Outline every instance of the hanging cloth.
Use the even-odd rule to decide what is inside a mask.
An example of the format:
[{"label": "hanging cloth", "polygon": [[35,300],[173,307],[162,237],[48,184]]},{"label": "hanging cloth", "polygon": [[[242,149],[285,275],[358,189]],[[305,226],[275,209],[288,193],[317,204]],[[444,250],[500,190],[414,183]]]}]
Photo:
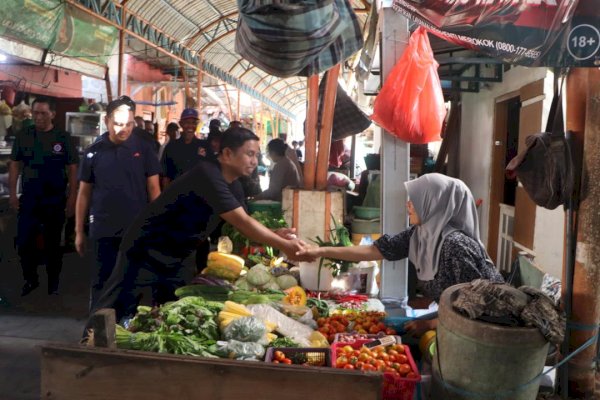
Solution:
[{"label": "hanging cloth", "polygon": [[323,72],[354,54],[363,46],[362,34],[358,20],[348,1],[344,0],[277,1],[238,0],[239,17],[235,43],[236,52],[249,61],[271,75],[280,77],[307,76]]},{"label": "hanging cloth", "polygon": [[[371,125],[371,121],[368,117],[358,106],[338,83],[337,88],[336,100],[333,119],[332,136],[333,141],[339,140],[366,130]],[[323,110],[323,102],[327,77],[330,74],[327,72],[323,77],[320,83],[319,90],[319,126],[321,126],[321,122]]]}]

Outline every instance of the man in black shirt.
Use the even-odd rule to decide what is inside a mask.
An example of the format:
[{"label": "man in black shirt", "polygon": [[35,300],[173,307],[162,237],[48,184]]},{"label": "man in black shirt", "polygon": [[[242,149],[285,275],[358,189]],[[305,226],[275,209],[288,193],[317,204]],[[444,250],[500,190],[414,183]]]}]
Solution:
[{"label": "man in black shirt", "polygon": [[86,240],[84,226],[89,211],[90,236],[93,241],[96,264],[92,273],[91,290],[91,304],[95,304],[104,286],[114,267],[122,237],[129,225],[143,208],[160,194],[159,180],[160,166],[151,143],[132,133],[134,126],[133,117],[135,110],[135,104],[128,96],[122,96],[108,104],[105,118],[108,132],[86,150],[82,159],[79,174],[80,185],[77,199],[76,214],[76,234],[75,247],[82,257],[85,253],[85,244]]},{"label": "man in black shirt", "polygon": [[202,146],[203,142],[195,136],[196,130],[199,123],[199,119],[197,110],[192,108],[183,109],[179,122],[182,129],[181,137],[176,140],[171,140],[166,146],[161,161],[163,168],[162,187],[166,188],[171,182],[196,165],[200,158],[206,155],[206,149]]},{"label": "man in black shirt", "polygon": [[[60,244],[66,211],[67,216],[73,216],[77,191],[76,177],[78,157],[70,134],[55,127],[53,123],[57,107],[52,99],[45,97],[39,97],[33,102],[32,109],[34,124],[17,136],[13,145],[9,170],[10,207],[18,212],[18,223],[17,244],[25,281],[22,291],[23,297],[39,286],[37,268],[39,260],[36,242],[37,235],[41,233],[43,238],[48,279],[48,294],[57,294],[62,263],[62,251]],[[17,198],[17,181],[22,167],[22,196]],[[66,193],[67,183],[69,190],[68,197]]]},{"label": "man in black shirt", "polygon": [[182,263],[197,246],[198,241],[205,240],[222,219],[230,223],[252,241],[265,244],[279,249],[292,258],[306,244],[292,236],[292,230],[286,229],[274,233],[249,216],[245,210],[243,192],[238,177],[248,175],[256,168],[259,149],[258,137],[245,128],[232,128],[223,133],[221,148],[217,163],[202,158],[190,171],[171,183],[159,197],[145,208],[132,224],[123,239],[115,268],[95,309],[106,308],[115,308],[118,319],[133,313],[136,306],[135,291],[143,277],[153,285],[155,303],[162,303],[174,299],[174,290],[185,283],[180,277],[183,267]]}]

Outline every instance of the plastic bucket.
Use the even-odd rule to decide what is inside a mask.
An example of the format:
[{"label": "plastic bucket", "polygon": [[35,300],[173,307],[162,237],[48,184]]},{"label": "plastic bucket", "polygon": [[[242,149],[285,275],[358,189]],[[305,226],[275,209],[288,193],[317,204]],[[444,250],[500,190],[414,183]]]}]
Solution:
[{"label": "plastic bucket", "polygon": [[319,268],[320,258],[313,262],[300,262],[299,265],[300,279],[302,287],[309,290],[322,291],[327,291],[331,289],[333,278],[331,271],[328,267],[324,266],[321,269],[319,282]]}]

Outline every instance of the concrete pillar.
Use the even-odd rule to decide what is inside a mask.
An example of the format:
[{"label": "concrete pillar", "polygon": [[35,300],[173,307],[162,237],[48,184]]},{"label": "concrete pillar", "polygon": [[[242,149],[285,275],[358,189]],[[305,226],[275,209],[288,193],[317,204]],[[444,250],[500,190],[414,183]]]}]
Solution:
[{"label": "concrete pillar", "polygon": [[[406,204],[406,193],[403,183],[409,179],[409,159],[410,155],[409,144],[400,140],[381,129],[381,177],[382,181],[381,206],[382,229],[384,233],[392,235],[400,232],[408,227]],[[407,46],[409,37],[408,20],[391,8],[391,1],[384,1],[380,13],[382,17],[382,35],[381,42],[382,60],[381,73],[383,83]],[[394,297],[399,298],[407,295],[408,259],[398,261],[384,261],[381,274],[381,297]]]},{"label": "concrete pillar", "polygon": [[[572,322],[583,325],[597,325],[600,321],[600,211],[600,154],[598,150],[600,146],[600,70],[593,68],[573,70],[573,77],[568,81],[576,88],[584,88],[586,97],[585,112],[583,166],[581,203],[577,218],[578,223],[576,261],[573,279],[572,310]],[[570,361],[568,366],[569,398],[593,398],[595,387],[595,360],[597,345],[593,344]],[[570,350],[573,351],[597,333],[597,329],[581,330],[573,329],[570,336]],[[577,97],[571,102],[570,98],[567,105],[576,108],[572,111],[580,118],[584,115],[580,108],[583,104],[577,105]],[[576,119],[567,124],[576,130],[581,128],[581,120]]]}]

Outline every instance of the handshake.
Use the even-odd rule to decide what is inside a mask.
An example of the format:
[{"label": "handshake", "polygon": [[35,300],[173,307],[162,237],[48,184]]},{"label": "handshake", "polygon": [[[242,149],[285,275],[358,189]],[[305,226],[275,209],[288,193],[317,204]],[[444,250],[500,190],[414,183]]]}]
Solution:
[{"label": "handshake", "polygon": [[287,258],[293,261],[297,261],[314,262],[320,255],[320,248],[317,246],[308,244],[296,236],[294,228],[282,228],[275,231],[276,234],[285,240],[285,245],[280,248],[287,256]]}]

